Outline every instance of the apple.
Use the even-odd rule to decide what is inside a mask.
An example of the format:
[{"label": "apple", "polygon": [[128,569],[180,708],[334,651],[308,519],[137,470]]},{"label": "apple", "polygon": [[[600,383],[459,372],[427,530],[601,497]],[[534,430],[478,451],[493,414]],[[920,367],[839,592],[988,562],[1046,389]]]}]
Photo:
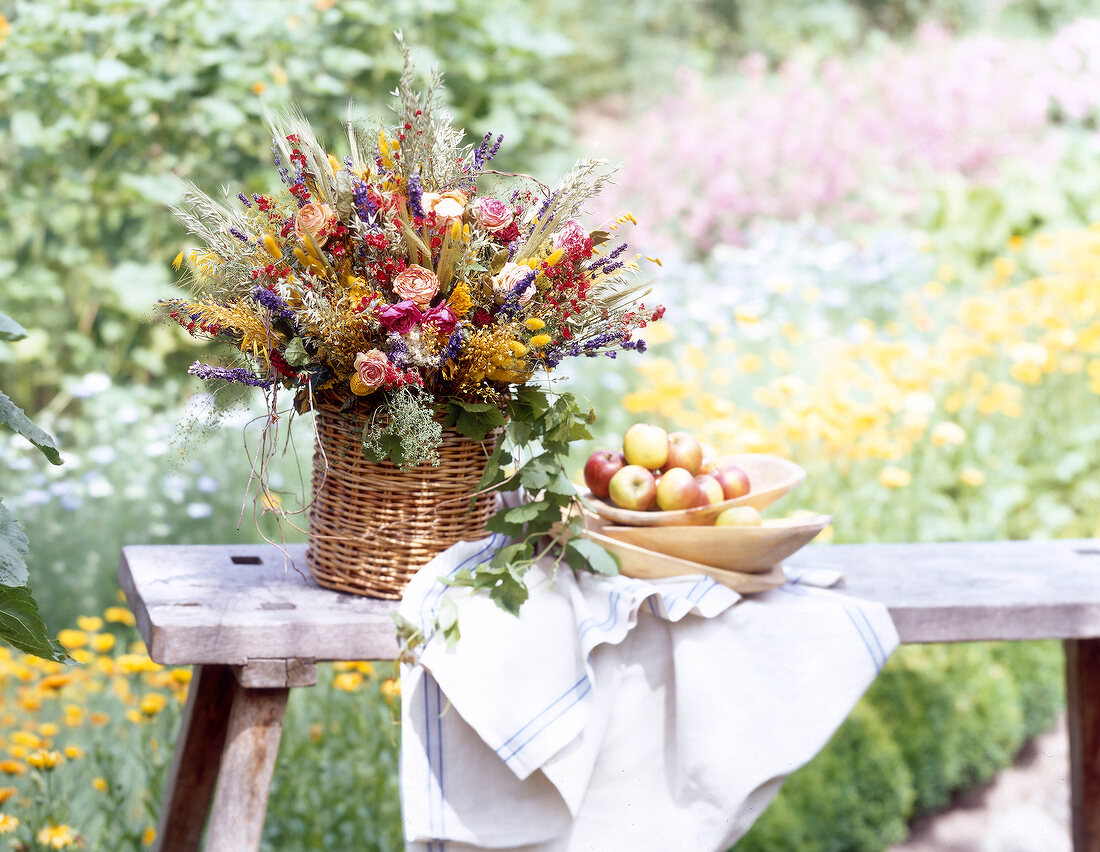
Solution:
[{"label": "apple", "polygon": [[668,433],[662,428],[652,424],[642,423],[631,426],[624,435],[623,444],[623,452],[628,465],[638,465],[651,470],[659,469],[668,461],[669,449]]},{"label": "apple", "polygon": [[690,509],[708,505],[708,498],[702,487],[691,472],[683,468],[671,468],[663,473],[660,484],[656,490],[656,497],[658,508],[665,511]]},{"label": "apple", "polygon": [[732,499],[744,496],[749,493],[751,487],[747,473],[739,466],[731,462],[719,460],[708,474],[716,479],[722,487],[726,499]]},{"label": "apple", "polygon": [[650,508],[656,499],[657,489],[653,474],[646,468],[640,465],[627,464],[611,476],[608,487],[610,499],[619,507],[631,510],[644,511]]},{"label": "apple", "polygon": [[761,526],[763,522],[760,512],[752,506],[736,506],[725,510],[719,514],[715,521],[715,526]]},{"label": "apple", "polygon": [[704,474],[710,473],[718,457],[716,449],[710,444],[705,442],[701,442],[702,451],[703,451],[700,467],[698,472]]},{"label": "apple", "polygon": [[704,451],[699,441],[687,432],[677,431],[668,434],[669,449],[668,458],[662,469],[666,470],[675,467],[686,469],[694,475],[699,473]]},{"label": "apple", "polygon": [[625,458],[621,452],[608,449],[598,449],[589,456],[584,468],[584,480],[586,485],[595,496],[601,498],[609,498],[608,486],[612,476],[626,464]]},{"label": "apple", "polygon": [[708,505],[712,505],[721,502],[725,499],[724,491],[720,483],[712,476],[705,474],[699,474],[695,476],[695,480],[703,490],[707,497]]}]

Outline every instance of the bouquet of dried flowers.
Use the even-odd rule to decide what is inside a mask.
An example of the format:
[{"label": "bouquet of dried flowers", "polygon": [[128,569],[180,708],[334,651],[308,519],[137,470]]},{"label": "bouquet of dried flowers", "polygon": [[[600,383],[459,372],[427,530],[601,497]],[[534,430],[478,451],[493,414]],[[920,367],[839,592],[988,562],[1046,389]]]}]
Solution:
[{"label": "bouquet of dried flowers", "polygon": [[[525,486],[540,512],[502,512],[490,527],[529,538],[561,520],[561,503],[574,497],[561,469],[561,456],[591,418],[569,394],[555,393],[545,378],[566,358],[645,350],[635,333],[664,312],[640,302],[646,291],[635,279],[639,264],[614,233],[630,216],[591,231],[578,219],[583,204],[603,187],[613,171],[603,161],[580,161],[552,190],[529,176],[501,173],[487,167],[502,142],[490,134],[469,145],[441,108],[441,78],[434,72],[425,90],[417,91],[407,48],[405,70],[395,94],[396,125],[347,124],[348,154],[341,159],[328,151],[300,114],[268,116],[282,191],[215,200],[190,184],[174,212],[206,246],[176,258],[177,269],[186,260],[191,297],[161,302],[164,312],[193,335],[228,342],[239,355],[230,365],[193,364],[189,372],[203,379],[256,386],[267,394],[273,417],[279,391],[291,392],[298,414],[327,405],[363,419],[362,450],[367,457],[405,467],[433,463],[443,426],[476,439],[505,424],[512,445],[536,447],[527,457],[498,443],[483,480],[483,488]],[[530,547],[497,560],[501,564],[538,558],[538,550]],[[592,551],[582,544],[570,563],[587,564]]]}]

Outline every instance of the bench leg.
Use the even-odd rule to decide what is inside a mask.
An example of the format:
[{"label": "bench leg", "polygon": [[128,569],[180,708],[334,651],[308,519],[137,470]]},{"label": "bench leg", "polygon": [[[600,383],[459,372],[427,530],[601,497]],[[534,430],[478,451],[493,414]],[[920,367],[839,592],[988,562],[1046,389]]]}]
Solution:
[{"label": "bench leg", "polygon": [[1100,852],[1100,638],[1065,640],[1067,691],[1067,708],[1069,740],[1073,845],[1075,852]]},{"label": "bench leg", "polygon": [[221,665],[194,666],[186,704],[182,715],[179,735],[168,774],[158,825],[155,852],[198,852],[217,777],[230,714],[236,679],[230,667]]},{"label": "bench leg", "polygon": [[230,712],[205,848],[209,852],[248,852],[259,848],[270,785],[278,751],[289,688],[244,688],[234,681],[232,691],[232,708]]}]

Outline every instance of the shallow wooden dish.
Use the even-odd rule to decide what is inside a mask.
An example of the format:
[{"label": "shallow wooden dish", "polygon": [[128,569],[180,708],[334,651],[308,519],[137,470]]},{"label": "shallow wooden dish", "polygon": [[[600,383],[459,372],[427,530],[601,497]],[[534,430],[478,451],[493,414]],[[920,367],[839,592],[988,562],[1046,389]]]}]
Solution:
[{"label": "shallow wooden dish", "polygon": [[584,534],[617,556],[620,561],[620,573],[626,576],[641,579],[657,579],[683,575],[700,574],[708,576],[740,594],[751,594],[763,592],[783,585],[786,581],[781,565],[776,565],[769,572],[753,573],[735,572],[669,556],[639,547],[602,534],[591,528]]},{"label": "shallow wooden dish", "polygon": [[728,571],[756,574],[770,571],[808,543],[832,522],[831,515],[816,515],[808,517],[765,520],[763,526],[649,527],[602,525],[599,532],[602,536],[675,559],[688,561]]},{"label": "shallow wooden dish", "polygon": [[640,527],[713,525],[715,518],[724,510],[734,506],[747,505],[762,510],[798,486],[805,478],[805,470],[795,462],[775,456],[760,454],[738,454],[723,457],[742,467],[748,476],[750,484],[750,492],[744,496],[699,508],[674,511],[637,511],[620,508],[608,500],[597,498],[590,492],[583,493],[582,498],[589,509],[607,521],[615,524]]}]

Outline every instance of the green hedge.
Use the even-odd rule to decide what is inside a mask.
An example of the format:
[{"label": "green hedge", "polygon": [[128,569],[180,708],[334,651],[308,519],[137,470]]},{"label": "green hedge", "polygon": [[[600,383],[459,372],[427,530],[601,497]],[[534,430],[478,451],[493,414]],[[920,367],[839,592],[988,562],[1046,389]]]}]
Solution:
[{"label": "green hedge", "polygon": [[878,852],[907,836],[906,822],[915,814],[936,810],[948,804],[953,793],[982,783],[1011,761],[1028,738],[1050,727],[1065,700],[1062,649],[1055,641],[913,646],[900,648],[825,749],[805,767],[792,775],[754,828],[734,847],[737,852],[765,852],[780,849],[796,852]]}]

